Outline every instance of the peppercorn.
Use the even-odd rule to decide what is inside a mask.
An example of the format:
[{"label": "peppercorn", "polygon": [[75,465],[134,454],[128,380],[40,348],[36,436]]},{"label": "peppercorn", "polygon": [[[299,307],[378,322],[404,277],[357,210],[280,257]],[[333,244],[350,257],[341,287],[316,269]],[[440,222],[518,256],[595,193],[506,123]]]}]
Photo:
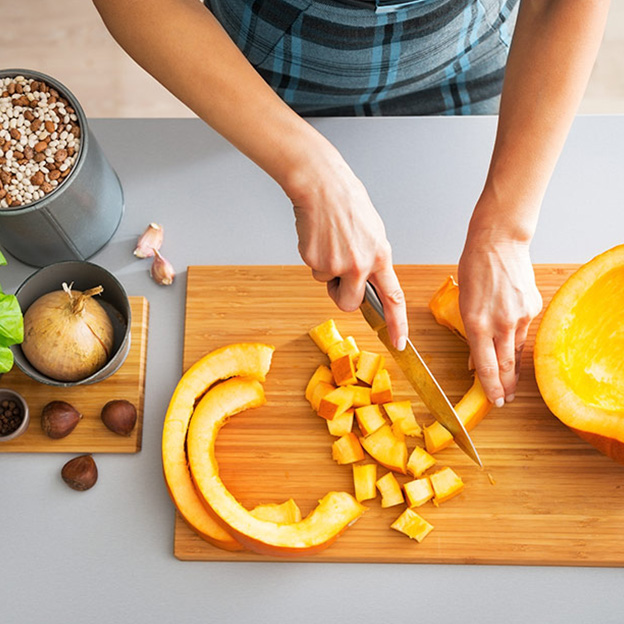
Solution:
[{"label": "peppercorn", "polygon": [[21,407],[14,400],[3,400],[0,404],[0,436],[5,436],[9,435],[18,429],[23,419],[23,415]]}]

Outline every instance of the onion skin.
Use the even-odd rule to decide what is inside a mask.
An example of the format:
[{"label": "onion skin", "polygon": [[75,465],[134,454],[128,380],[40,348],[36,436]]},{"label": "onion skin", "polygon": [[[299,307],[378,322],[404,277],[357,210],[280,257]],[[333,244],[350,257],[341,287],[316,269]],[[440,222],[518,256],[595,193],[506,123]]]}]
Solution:
[{"label": "onion skin", "polygon": [[101,291],[101,287],[84,292],[73,291],[64,284],[64,290],[52,292],[42,296],[31,305],[24,315],[24,340],[22,344],[22,351],[32,366],[46,376],[61,381],[79,381],[91,375],[104,366],[110,357],[113,345],[113,329],[111,321],[103,307],[91,297]]}]

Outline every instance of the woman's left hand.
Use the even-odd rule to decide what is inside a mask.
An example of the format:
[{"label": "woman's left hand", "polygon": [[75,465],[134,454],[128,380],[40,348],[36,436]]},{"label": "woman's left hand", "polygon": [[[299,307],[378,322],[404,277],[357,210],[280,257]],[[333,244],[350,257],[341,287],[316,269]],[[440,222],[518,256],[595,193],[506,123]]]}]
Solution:
[{"label": "woman's left hand", "polygon": [[525,344],[530,323],[540,312],[542,304],[541,296],[536,286],[534,273],[529,254],[529,243],[501,237],[491,232],[477,230],[469,232],[459,264],[460,309],[471,351],[471,361],[490,401],[498,407],[514,399],[522,351]]}]

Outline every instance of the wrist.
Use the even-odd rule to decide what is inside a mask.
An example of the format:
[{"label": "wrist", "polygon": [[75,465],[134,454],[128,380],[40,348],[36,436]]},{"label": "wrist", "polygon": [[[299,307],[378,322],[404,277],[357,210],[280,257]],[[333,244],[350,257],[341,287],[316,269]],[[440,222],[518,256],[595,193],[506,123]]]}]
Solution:
[{"label": "wrist", "polygon": [[490,242],[503,242],[523,244],[529,245],[535,232],[539,215],[540,201],[536,199],[512,197],[502,194],[487,184],[477,203],[469,224],[468,236],[474,243],[483,244]]},{"label": "wrist", "polygon": [[302,199],[319,192],[322,186],[326,185],[327,181],[341,172],[350,171],[346,163],[336,148],[322,135],[311,126],[302,130],[295,138],[291,136],[284,148],[279,165],[272,176],[294,204],[300,204]]}]

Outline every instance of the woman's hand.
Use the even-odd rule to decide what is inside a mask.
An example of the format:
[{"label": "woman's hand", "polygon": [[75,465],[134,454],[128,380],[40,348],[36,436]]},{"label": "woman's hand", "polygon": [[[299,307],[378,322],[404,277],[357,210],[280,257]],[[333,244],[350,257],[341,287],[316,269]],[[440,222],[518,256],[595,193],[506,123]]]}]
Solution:
[{"label": "woman's hand", "polygon": [[536,286],[534,273],[529,254],[529,242],[500,238],[487,233],[470,231],[459,263],[460,309],[471,351],[471,361],[489,399],[498,407],[514,399],[522,352],[530,323],[540,312],[542,304],[541,296]]},{"label": "woman's hand", "polygon": [[403,350],[408,333],[408,327],[404,295],[392,265],[391,248],[386,236],[384,225],[373,205],[364,186],[341,158],[336,158],[331,167],[322,174],[315,177],[319,184],[305,185],[305,191],[289,195],[293,203],[299,240],[299,251],[304,262],[311,267],[314,279],[327,283],[328,294],[341,310],[355,311],[363,300],[366,281],[370,281],[375,287],[382,302],[391,338],[398,349]]}]

